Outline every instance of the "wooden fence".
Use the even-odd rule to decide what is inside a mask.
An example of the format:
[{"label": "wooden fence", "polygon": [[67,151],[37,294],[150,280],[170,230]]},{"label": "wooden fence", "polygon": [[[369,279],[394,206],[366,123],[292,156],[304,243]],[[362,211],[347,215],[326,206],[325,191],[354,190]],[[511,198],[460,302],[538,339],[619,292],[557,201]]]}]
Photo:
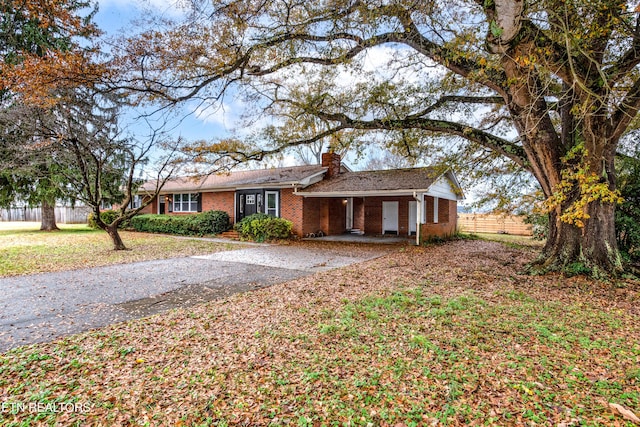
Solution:
[{"label": "wooden fence", "polygon": [[532,236],[532,225],[524,223],[522,216],[506,215],[480,214],[461,214],[458,214],[458,228],[463,231],[475,233],[503,233],[517,235]]},{"label": "wooden fence", "polygon": [[[14,207],[7,209],[0,209],[0,221],[27,221],[40,222],[42,218],[40,207],[31,208],[27,207]],[[69,207],[61,207],[57,206],[55,209],[56,222],[69,224],[76,223],[87,223],[87,217],[91,210],[87,207],[77,207],[73,208]]]}]

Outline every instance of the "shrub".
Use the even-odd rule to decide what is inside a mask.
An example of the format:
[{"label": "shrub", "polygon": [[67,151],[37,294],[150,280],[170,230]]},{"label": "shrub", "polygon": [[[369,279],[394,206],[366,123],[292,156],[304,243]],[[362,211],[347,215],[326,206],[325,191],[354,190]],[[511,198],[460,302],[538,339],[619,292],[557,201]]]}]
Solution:
[{"label": "shrub", "polygon": [[259,242],[263,242],[268,240],[283,239],[291,238],[292,226],[292,222],[285,219],[275,217],[262,213],[258,213],[246,217],[236,224],[235,228],[240,234],[244,238]]},{"label": "shrub", "polygon": [[[100,213],[100,217],[105,224],[110,224],[118,217],[118,212],[114,210],[105,210]],[[95,229],[99,228],[95,220],[95,216],[94,212],[90,212],[88,216],[87,223],[88,221],[88,226]]]},{"label": "shrub", "polygon": [[197,214],[180,216],[174,215],[166,215],[148,214],[135,216],[130,221],[130,225],[135,231],[146,232],[159,233],[183,235],[195,235],[218,234],[229,229],[229,217],[227,213],[223,211],[209,211]]},{"label": "shrub", "polygon": [[230,229],[230,219],[227,212],[218,210],[214,210],[212,211],[208,211],[198,214],[195,219],[199,230],[204,234],[218,234]]}]

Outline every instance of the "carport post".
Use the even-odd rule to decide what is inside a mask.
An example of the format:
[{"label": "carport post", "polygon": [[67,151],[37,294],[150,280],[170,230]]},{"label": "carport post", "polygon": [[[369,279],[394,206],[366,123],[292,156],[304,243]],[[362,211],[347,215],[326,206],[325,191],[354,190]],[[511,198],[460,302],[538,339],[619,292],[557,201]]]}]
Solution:
[{"label": "carport post", "polygon": [[413,192],[413,196],[416,201],[416,246],[420,246],[421,242],[421,230],[422,206],[422,201],[425,195],[422,193],[420,193],[419,197],[417,192]]}]

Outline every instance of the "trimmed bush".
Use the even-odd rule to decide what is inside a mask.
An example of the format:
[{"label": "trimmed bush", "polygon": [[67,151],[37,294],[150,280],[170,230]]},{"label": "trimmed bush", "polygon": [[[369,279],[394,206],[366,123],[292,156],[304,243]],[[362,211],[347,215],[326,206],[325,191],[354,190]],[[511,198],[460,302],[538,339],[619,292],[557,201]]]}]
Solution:
[{"label": "trimmed bush", "polygon": [[262,213],[258,213],[246,217],[236,224],[235,228],[243,238],[261,242],[279,239],[287,239],[291,237],[292,229],[292,222],[285,219],[275,217]]},{"label": "trimmed bush", "polygon": [[[100,217],[105,224],[111,224],[115,219],[118,215],[118,212],[114,210],[105,210],[100,213]],[[90,212],[88,216],[88,226],[95,229],[99,228],[95,220],[95,216],[94,212]]]},{"label": "trimmed bush", "polygon": [[202,213],[190,215],[168,215],[148,214],[135,216],[130,221],[130,227],[137,231],[144,232],[185,235],[198,235],[219,234],[229,229],[229,215],[223,211],[208,211]]}]

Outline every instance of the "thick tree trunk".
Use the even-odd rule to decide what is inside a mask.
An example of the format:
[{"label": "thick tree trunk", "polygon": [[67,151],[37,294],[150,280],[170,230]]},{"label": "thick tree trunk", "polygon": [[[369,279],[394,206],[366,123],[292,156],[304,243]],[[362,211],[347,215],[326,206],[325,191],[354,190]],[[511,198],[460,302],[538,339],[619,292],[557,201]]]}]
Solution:
[{"label": "thick tree trunk", "polygon": [[570,274],[587,274],[599,278],[603,278],[622,272],[622,265],[615,236],[614,213],[614,207],[609,204],[605,204],[595,201],[588,206],[590,218],[586,220],[583,228],[560,221],[556,213],[552,212],[549,216],[549,235],[546,243],[539,257],[530,267],[532,272],[539,272],[558,271]]},{"label": "thick tree trunk", "polygon": [[44,201],[42,202],[41,211],[42,217],[40,231],[52,231],[59,230],[56,223],[55,214],[55,205],[50,205],[48,202]]},{"label": "thick tree trunk", "polygon": [[105,229],[105,230],[109,235],[112,240],[113,246],[114,246],[114,250],[127,250],[127,249],[122,240],[119,234],[117,225],[107,225]]}]

